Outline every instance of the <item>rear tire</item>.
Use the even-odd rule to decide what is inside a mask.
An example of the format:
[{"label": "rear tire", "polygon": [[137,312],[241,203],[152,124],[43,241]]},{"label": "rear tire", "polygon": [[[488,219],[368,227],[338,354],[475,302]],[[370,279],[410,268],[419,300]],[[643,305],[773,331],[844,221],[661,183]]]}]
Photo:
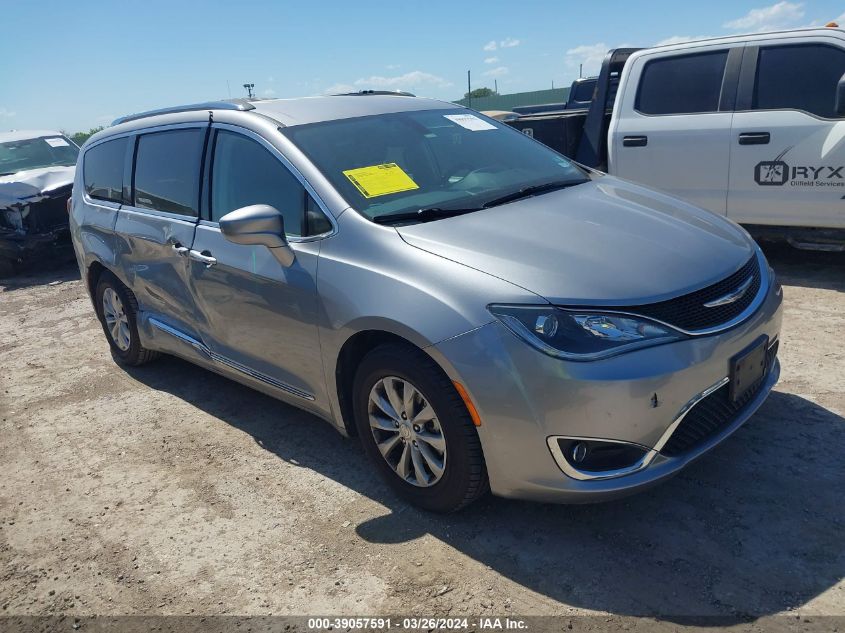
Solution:
[{"label": "rear tire", "polygon": [[157,358],[159,354],[142,346],[137,327],[138,304],[134,294],[110,272],[105,271],[100,275],[95,292],[95,301],[96,311],[115,360],[121,364],[132,366],[139,366]]},{"label": "rear tire", "polygon": [[[489,488],[487,473],[480,441],[467,409],[451,382],[439,366],[424,352],[410,345],[386,344],[375,349],[365,356],[356,373],[353,389],[353,406],[356,426],[364,448],[382,477],[395,492],[412,504],[432,512],[445,513],[457,511],[482,496]],[[395,386],[391,395],[397,406],[392,406],[387,390]]]}]

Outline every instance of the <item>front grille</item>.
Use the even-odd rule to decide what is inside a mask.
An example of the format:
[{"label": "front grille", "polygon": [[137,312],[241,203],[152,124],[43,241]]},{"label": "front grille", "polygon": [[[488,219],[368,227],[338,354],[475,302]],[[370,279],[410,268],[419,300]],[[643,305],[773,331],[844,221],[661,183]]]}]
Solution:
[{"label": "front grille", "polygon": [[[702,289],[683,296],[661,302],[636,306],[622,307],[614,309],[648,317],[687,331],[697,331],[719,326],[730,321],[740,315],[753,301],[761,286],[761,271],[757,257],[755,254],[742,268],[722,281]],[[732,303],[708,308],[703,306],[736,290],[752,276],[752,284],[741,298]]]},{"label": "front grille", "polygon": [[[684,454],[693,449],[731,425],[747,406],[758,394],[766,379],[767,373],[750,389],[735,402],[730,399],[730,384],[726,384],[700,401],[688,412],[660,452],[664,455],[672,457]],[[778,343],[776,340],[770,347],[767,353],[767,366],[771,371],[778,349]]]}]

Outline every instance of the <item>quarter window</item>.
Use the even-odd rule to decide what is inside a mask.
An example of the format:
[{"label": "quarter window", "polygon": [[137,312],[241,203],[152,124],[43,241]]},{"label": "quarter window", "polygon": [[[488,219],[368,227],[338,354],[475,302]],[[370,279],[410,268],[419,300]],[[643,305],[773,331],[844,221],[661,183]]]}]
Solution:
[{"label": "quarter window", "polygon": [[718,111],[721,89],[728,53],[724,51],[711,52],[657,59],[647,63],[644,68],[636,100],[636,109],[644,114],[659,115],[705,113]]},{"label": "quarter window", "polygon": [[85,190],[89,197],[96,199],[122,203],[123,178],[128,136],[100,143],[85,152],[83,168]]},{"label": "quarter window", "polygon": [[[306,204],[307,194],[303,186],[289,170],[261,144],[241,134],[221,130],[217,133],[211,179],[211,221],[218,221],[224,215],[239,208],[255,204],[267,204],[281,212],[284,218],[285,234],[299,237],[308,232],[306,220]],[[319,219],[312,218],[311,223],[319,223]]]},{"label": "quarter window", "polygon": [[835,107],[836,86],[845,72],[845,51],[836,47],[820,44],[807,44],[760,48],[752,108],[756,110],[781,109],[801,110],[821,117],[836,118]]},{"label": "quarter window", "polygon": [[135,165],[134,190],[134,203],[136,207],[156,210],[196,217],[199,197],[200,167],[204,141],[205,129],[191,128],[145,134],[139,137]]}]

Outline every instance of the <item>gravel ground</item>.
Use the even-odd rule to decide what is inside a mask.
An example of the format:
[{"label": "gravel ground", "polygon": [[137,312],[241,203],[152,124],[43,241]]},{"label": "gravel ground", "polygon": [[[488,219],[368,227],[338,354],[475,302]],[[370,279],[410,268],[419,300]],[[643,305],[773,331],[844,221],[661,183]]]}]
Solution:
[{"label": "gravel ground", "polygon": [[763,408],[721,447],[666,484],[626,500],[594,506],[553,506],[488,498],[457,515],[445,517],[423,514],[393,497],[372,474],[356,441],[344,440],[323,421],[173,357],[128,372],[115,365],[76,271],[70,267],[0,282],[0,615],[247,614],[577,615],[599,612],[607,617],[663,615],[669,621],[703,615],[761,617],[790,611],[804,616],[845,615],[845,468],[845,255],[768,250],[785,287],[786,312],[781,345],[782,379]]}]

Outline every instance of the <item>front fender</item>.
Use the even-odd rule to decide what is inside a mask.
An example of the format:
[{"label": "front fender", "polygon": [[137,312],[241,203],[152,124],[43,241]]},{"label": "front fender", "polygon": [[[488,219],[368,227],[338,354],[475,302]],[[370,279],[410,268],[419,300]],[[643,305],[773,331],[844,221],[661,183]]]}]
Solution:
[{"label": "front fender", "polygon": [[343,428],[335,377],[339,355],[345,343],[356,334],[363,331],[384,332],[400,337],[423,349],[493,321],[485,306],[495,302],[510,303],[545,302],[536,295],[501,279],[407,244],[394,228],[374,224],[350,209],[340,217],[338,234],[323,241],[321,246],[317,285],[321,313],[319,321],[321,352],[333,417],[338,427]]}]

